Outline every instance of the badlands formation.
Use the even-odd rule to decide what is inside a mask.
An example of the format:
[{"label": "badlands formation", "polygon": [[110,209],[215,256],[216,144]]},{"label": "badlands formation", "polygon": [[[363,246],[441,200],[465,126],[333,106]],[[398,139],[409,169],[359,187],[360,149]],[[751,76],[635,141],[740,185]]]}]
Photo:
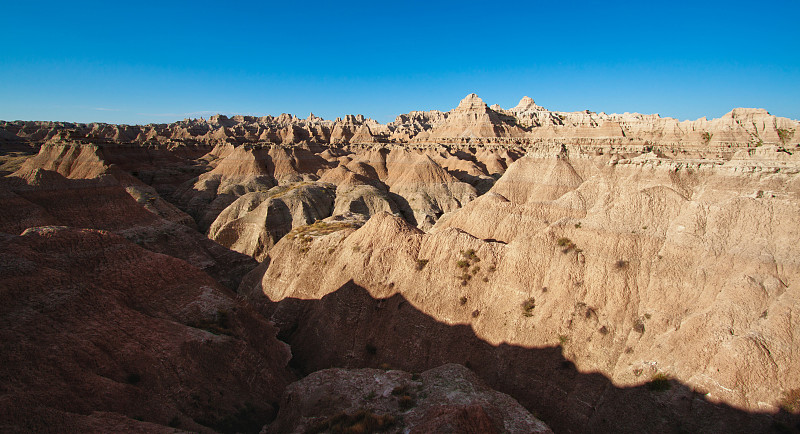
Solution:
[{"label": "badlands formation", "polygon": [[510,110],[488,105],[471,93],[452,111],[409,112],[384,125],[359,115],[331,121],[312,116],[222,116],[143,126],[16,121],[0,121],[0,251],[0,337],[0,429],[4,432],[56,431],[219,432],[790,432],[800,430],[800,158],[800,122],[771,115],[764,109],[735,109],[718,119],[683,121],[652,115],[549,111],[526,97]]}]

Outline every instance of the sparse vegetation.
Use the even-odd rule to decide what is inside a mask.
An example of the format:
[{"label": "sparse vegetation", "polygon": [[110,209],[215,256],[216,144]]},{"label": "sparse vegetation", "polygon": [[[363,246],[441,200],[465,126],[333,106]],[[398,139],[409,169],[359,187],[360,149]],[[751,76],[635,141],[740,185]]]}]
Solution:
[{"label": "sparse vegetation", "polygon": [[795,131],[794,129],[790,129],[778,128],[776,131],[782,144],[785,146],[788,141],[793,137]]},{"label": "sparse vegetation", "polygon": [[599,330],[600,334],[605,335],[607,335],[609,332],[608,328],[606,326],[602,326]]},{"label": "sparse vegetation", "polygon": [[233,332],[230,327],[229,313],[225,310],[218,310],[215,314],[213,319],[209,320],[205,319],[202,320],[189,322],[187,325],[194,328],[205,330],[215,335],[224,335],[233,336]]},{"label": "sparse vegetation", "polygon": [[707,131],[704,132],[700,134],[704,144],[707,145],[709,144],[713,135]]},{"label": "sparse vegetation", "polygon": [[780,403],[780,407],[787,412],[796,414],[800,414],[800,388],[796,388],[785,392],[783,397]]},{"label": "sparse vegetation", "polygon": [[581,227],[581,222],[579,222],[574,225],[574,226],[576,229],[580,229]]},{"label": "sparse vegetation", "polygon": [[568,343],[569,341],[569,337],[565,335],[559,335],[559,341],[562,346]]},{"label": "sparse vegetation", "polygon": [[533,311],[536,307],[535,300],[532,296],[522,303],[523,315],[527,317],[531,317],[533,315]]},{"label": "sparse vegetation", "polygon": [[471,315],[473,318],[477,318],[480,314],[480,311],[476,309],[476,310],[473,311]]},{"label": "sparse vegetation", "polygon": [[350,228],[354,229],[358,227],[355,223],[345,222],[335,222],[329,223],[320,220],[312,224],[295,228],[286,235],[291,239],[300,238],[302,242],[309,242],[313,240],[313,237],[327,235],[339,231]]},{"label": "sparse vegetation", "polygon": [[480,262],[480,258],[476,255],[476,251],[473,249],[469,249],[461,252],[462,256],[468,260],[471,261],[476,262]]},{"label": "sparse vegetation", "polygon": [[465,286],[472,277],[472,275],[476,275],[480,271],[480,267],[476,266],[470,270],[471,266],[480,261],[480,258],[476,254],[474,249],[469,249],[460,253],[464,259],[461,259],[456,262],[457,267],[463,270],[463,273],[457,277],[461,280],[461,285]]},{"label": "sparse vegetation", "polygon": [[398,403],[401,409],[406,410],[411,408],[416,405],[416,401],[411,390],[409,389],[408,385],[402,385],[394,388],[391,393],[395,396],[398,396]]},{"label": "sparse vegetation", "polygon": [[427,264],[430,261],[427,259],[417,259],[416,262],[416,270],[420,271],[420,270],[424,269]]},{"label": "sparse vegetation", "polygon": [[577,247],[573,241],[566,237],[562,237],[557,240],[557,245],[563,248],[561,252],[566,254]]},{"label": "sparse vegetation", "polygon": [[614,267],[618,270],[622,270],[628,268],[629,264],[629,262],[625,260],[619,259],[621,260],[616,261],[614,265]]},{"label": "sparse vegetation", "polygon": [[364,433],[381,432],[386,430],[395,424],[395,418],[390,415],[379,415],[367,410],[361,410],[351,415],[343,412],[320,422],[312,426],[307,432],[317,434],[324,432],[329,432],[333,434],[351,434]]},{"label": "sparse vegetation", "polygon": [[644,323],[642,319],[637,319],[634,324],[633,329],[635,331],[640,334],[643,334],[645,331],[645,327]]},{"label": "sparse vegetation", "polygon": [[649,390],[659,392],[669,390],[671,387],[670,377],[662,373],[656,373],[646,385]]},{"label": "sparse vegetation", "polygon": [[459,300],[460,305],[464,306],[467,302],[468,300],[466,296],[462,296]]}]

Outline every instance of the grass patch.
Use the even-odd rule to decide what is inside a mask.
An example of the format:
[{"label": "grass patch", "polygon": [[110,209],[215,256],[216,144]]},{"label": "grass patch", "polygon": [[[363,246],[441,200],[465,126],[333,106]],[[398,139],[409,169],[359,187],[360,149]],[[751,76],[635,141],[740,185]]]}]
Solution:
[{"label": "grass patch", "polygon": [[330,223],[322,221],[318,221],[312,224],[298,227],[293,229],[287,235],[290,239],[301,238],[302,241],[307,242],[311,241],[311,237],[327,235],[339,231],[352,228],[354,229],[358,228],[358,224],[347,222],[334,222]]}]

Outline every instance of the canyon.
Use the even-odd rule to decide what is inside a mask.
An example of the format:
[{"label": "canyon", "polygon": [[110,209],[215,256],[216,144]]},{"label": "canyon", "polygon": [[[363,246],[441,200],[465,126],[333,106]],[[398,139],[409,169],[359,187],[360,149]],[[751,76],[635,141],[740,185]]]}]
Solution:
[{"label": "canyon", "polygon": [[0,428],[5,432],[54,431],[335,432],[800,432],[800,153],[800,123],[759,109],[737,108],[717,119],[685,121],[655,115],[549,111],[526,96],[512,109],[489,104],[470,93],[452,111],[412,111],[385,125],[356,114],[330,121],[314,116],[215,116],[166,124],[122,125],[37,121],[0,121],[0,291],[3,301],[0,311]]}]

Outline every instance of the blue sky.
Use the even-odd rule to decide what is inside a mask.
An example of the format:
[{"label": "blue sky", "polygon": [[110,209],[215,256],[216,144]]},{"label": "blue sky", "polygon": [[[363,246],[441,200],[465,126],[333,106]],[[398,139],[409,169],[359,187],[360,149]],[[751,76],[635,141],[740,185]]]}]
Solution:
[{"label": "blue sky", "polygon": [[0,119],[88,121],[123,123],[167,122],[217,113],[265,115],[285,112],[304,117],[310,112],[329,119],[357,112],[385,123],[410,110],[450,110],[468,93],[475,92],[488,103],[511,108],[525,95],[551,110],[657,113],[681,119],[718,117],[735,107],[761,107],[776,115],[800,120],[800,0],[749,2],[487,2],[456,1],[433,2],[274,2],[57,2],[4,2],[0,65]]}]

